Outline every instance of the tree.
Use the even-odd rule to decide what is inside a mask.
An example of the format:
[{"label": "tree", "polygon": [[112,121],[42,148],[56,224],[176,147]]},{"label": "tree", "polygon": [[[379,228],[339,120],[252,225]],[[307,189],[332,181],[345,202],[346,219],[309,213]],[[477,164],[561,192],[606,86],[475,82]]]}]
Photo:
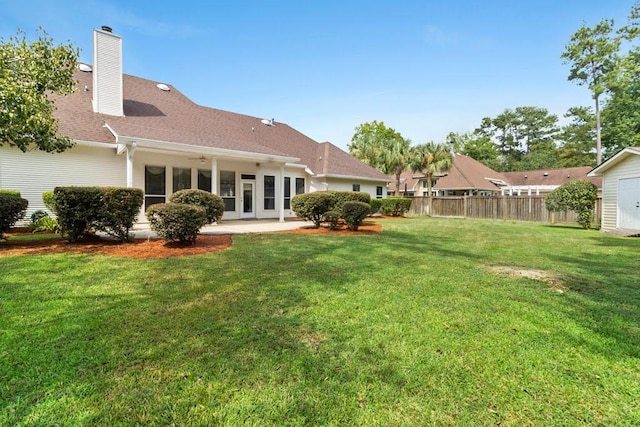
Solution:
[{"label": "tree", "polygon": [[454,152],[466,155],[474,159],[495,170],[503,170],[497,145],[489,136],[476,133],[470,134],[468,133],[460,134],[452,132],[447,135],[446,142],[454,147]]},{"label": "tree", "polygon": [[[480,138],[487,138],[495,144],[499,153],[499,160],[496,165],[500,171],[526,170],[531,164],[538,164],[544,161],[539,159],[548,159],[553,160],[556,148],[554,142],[559,130],[557,124],[558,120],[557,116],[551,114],[544,108],[529,106],[521,106],[514,110],[508,109],[494,118],[484,117],[481,124],[474,132]],[[539,167],[552,167],[553,165],[543,164]]]},{"label": "tree", "polygon": [[374,120],[373,122],[367,122],[356,127],[355,132],[348,147],[350,154],[382,172],[387,175],[394,175],[396,180],[396,192],[399,193],[400,189],[400,176],[405,169],[409,160],[411,149],[411,140],[403,138],[400,134],[393,129],[385,126],[383,122],[378,122]]},{"label": "tree", "polygon": [[558,152],[558,167],[595,166],[595,154],[594,150],[595,144],[595,117],[591,107],[571,107],[564,116],[572,121],[563,127],[560,136],[561,141],[561,146]]},{"label": "tree", "polygon": [[50,152],[61,152],[71,147],[73,143],[69,138],[57,135],[58,127],[57,120],[52,115],[55,108],[53,101],[49,97],[50,93],[62,95],[70,94],[75,88],[73,73],[78,59],[78,50],[70,44],[56,46],[44,31],[40,28],[38,39],[32,42],[27,42],[25,33],[21,31],[7,41],[0,39],[0,146],[16,147],[25,152],[34,146],[43,151]]},{"label": "tree", "polygon": [[419,145],[414,148],[411,157],[410,166],[413,172],[421,172],[426,177],[427,183],[427,193],[429,204],[429,214],[431,211],[431,195],[434,177],[442,173],[449,171],[453,165],[453,157],[447,144],[437,144],[433,142]]},{"label": "tree", "polygon": [[583,26],[571,36],[570,40],[561,56],[563,62],[571,66],[568,78],[569,82],[574,80],[580,85],[586,85],[591,92],[595,108],[596,146],[596,164],[599,165],[602,161],[602,139],[600,102],[600,96],[605,92],[607,85],[607,80],[615,69],[618,58],[617,54],[621,43],[620,37],[614,36],[614,21],[610,19],[603,19],[593,27]]},{"label": "tree", "polygon": [[602,143],[605,159],[621,149],[630,146],[640,146],[640,49],[634,48],[625,57],[621,58],[619,67],[609,86],[610,95],[602,109]]}]

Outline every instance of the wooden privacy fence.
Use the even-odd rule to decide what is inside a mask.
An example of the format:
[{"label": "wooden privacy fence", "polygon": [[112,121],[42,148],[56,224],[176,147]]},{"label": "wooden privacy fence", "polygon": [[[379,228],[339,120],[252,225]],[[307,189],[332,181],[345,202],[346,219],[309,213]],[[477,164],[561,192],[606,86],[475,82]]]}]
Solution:
[{"label": "wooden privacy fence", "polygon": [[[545,208],[545,196],[465,196],[463,197],[433,197],[431,201],[431,212],[429,212],[429,199],[425,197],[413,197],[411,207],[408,216],[428,216],[489,219],[539,222],[576,224],[576,215],[574,211],[556,212],[550,212]],[[600,227],[602,199],[598,198],[595,205],[593,227]]]}]

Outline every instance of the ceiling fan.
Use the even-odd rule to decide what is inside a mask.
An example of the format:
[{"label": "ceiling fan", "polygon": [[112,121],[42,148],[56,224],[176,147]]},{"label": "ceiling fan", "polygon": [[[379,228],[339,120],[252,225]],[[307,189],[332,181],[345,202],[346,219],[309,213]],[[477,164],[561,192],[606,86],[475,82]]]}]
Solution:
[{"label": "ceiling fan", "polygon": [[202,156],[191,158],[188,159],[191,160],[199,160],[200,164],[204,164],[206,162],[207,158],[203,155],[200,155]]}]

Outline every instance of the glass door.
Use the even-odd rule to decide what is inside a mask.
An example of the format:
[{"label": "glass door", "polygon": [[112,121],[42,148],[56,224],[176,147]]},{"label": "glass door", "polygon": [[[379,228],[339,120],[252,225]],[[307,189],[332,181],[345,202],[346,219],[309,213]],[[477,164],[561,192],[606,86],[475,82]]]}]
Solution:
[{"label": "glass door", "polygon": [[254,188],[256,183],[252,181],[241,181],[241,186],[242,192],[241,203],[242,209],[241,214],[241,218],[255,218],[255,193]]}]

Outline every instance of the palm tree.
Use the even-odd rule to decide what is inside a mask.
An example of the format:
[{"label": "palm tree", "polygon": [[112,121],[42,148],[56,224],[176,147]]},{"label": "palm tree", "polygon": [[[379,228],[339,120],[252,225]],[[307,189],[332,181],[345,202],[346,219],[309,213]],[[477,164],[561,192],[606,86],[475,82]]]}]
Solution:
[{"label": "palm tree", "polygon": [[410,166],[413,172],[420,172],[426,177],[427,183],[428,209],[429,216],[431,212],[431,197],[434,177],[450,170],[453,165],[453,156],[447,144],[437,144],[433,142],[419,145],[413,148],[410,162]]},{"label": "palm tree", "polygon": [[356,128],[356,132],[352,138],[352,143],[348,146],[350,153],[362,161],[379,170],[386,175],[395,175],[396,181],[396,193],[399,194],[400,188],[400,178],[401,174],[409,164],[411,156],[411,141],[402,137],[398,132],[391,128],[387,128],[383,122],[374,121],[370,123],[365,123]]}]

